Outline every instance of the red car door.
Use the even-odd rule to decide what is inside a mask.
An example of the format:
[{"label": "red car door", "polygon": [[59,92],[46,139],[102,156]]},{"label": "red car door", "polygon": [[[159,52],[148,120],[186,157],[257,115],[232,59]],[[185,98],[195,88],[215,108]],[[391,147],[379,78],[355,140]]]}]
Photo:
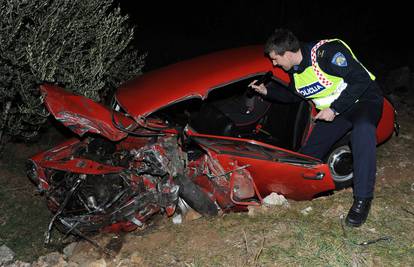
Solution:
[{"label": "red car door", "polygon": [[[209,154],[219,161],[222,166],[240,166],[244,167],[249,172],[258,191],[260,198],[264,197],[273,192],[284,195],[285,197],[296,200],[302,200],[311,199],[315,196],[323,192],[334,190],[335,186],[330,174],[328,166],[317,159],[313,158],[287,150],[252,140],[235,138],[211,136],[194,133],[189,133],[190,138],[207,150]],[[232,171],[228,169],[225,171]]]}]

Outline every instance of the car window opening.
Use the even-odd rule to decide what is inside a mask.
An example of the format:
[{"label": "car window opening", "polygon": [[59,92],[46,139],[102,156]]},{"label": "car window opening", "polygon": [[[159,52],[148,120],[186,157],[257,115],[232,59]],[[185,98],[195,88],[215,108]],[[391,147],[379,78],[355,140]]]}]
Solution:
[{"label": "car window opening", "polygon": [[[284,103],[267,100],[261,96],[251,91],[248,86],[252,81],[260,78],[260,75],[235,82],[215,89],[210,92],[206,100],[196,99],[188,99],[165,108],[158,111],[152,115],[161,118],[178,127],[183,127],[187,124],[199,133],[223,136],[237,137],[256,140],[272,145],[291,150],[296,151],[300,148],[304,135],[310,120],[310,109],[309,105],[305,100],[297,103]],[[277,90],[287,90],[284,85],[274,80]]]}]

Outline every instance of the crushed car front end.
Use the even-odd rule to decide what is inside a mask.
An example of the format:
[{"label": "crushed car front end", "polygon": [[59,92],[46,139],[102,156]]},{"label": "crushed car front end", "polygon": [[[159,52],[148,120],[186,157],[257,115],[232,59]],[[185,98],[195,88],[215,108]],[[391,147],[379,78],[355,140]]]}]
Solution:
[{"label": "crushed car front end", "polygon": [[129,231],[143,226],[150,216],[162,210],[169,216],[174,213],[178,199],[179,187],[173,178],[178,173],[182,173],[187,155],[177,148],[176,136],[165,136],[154,142],[147,140],[136,140],[132,137],[116,144],[106,139],[97,137],[89,137],[82,140],[73,139],[47,151],[37,154],[30,159],[28,165],[28,175],[46,197],[49,209],[54,213],[48,228],[49,234],[53,225],[57,224],[65,233],[82,234],[99,231]]}]

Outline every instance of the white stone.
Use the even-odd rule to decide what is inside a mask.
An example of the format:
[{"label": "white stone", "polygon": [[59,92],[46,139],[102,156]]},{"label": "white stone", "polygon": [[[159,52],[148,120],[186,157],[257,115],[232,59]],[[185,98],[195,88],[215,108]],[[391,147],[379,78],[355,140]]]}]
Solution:
[{"label": "white stone", "polygon": [[72,256],[74,250],[78,244],[77,242],[72,242],[63,249],[63,253],[66,258],[70,258],[68,257]]},{"label": "white stone", "polygon": [[181,214],[177,214],[173,216],[172,220],[174,224],[181,224],[183,220],[182,221],[182,216]]},{"label": "white stone", "polygon": [[88,264],[89,267],[106,267],[107,265],[106,260],[105,262],[105,258],[104,260],[103,258],[89,263]]},{"label": "white stone", "polygon": [[302,210],[301,209],[301,213],[304,215],[307,215],[314,209],[310,206],[306,208]]},{"label": "white stone", "polygon": [[288,206],[289,204],[286,198],[282,195],[277,194],[277,193],[274,192],[264,198],[263,200],[263,204],[271,206],[272,205],[279,205]]},{"label": "white stone", "polygon": [[15,254],[10,248],[5,245],[1,245],[3,246],[0,246],[0,266],[2,266],[9,262],[13,261]]}]

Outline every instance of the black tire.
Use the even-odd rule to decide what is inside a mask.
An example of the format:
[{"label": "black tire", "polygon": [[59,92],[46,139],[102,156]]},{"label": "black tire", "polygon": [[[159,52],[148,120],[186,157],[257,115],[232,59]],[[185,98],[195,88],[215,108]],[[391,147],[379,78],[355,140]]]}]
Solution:
[{"label": "black tire", "polygon": [[187,177],[183,175],[176,175],[175,179],[177,183],[180,187],[179,196],[184,199],[187,204],[196,211],[205,216],[214,216],[218,214],[218,210],[216,204],[194,183]]},{"label": "black tire", "polygon": [[352,152],[351,148],[349,144],[349,134],[336,143],[331,149],[327,155],[324,159],[324,161],[329,167],[329,169],[335,184],[336,190],[338,190],[349,187],[353,184],[353,169],[352,162],[353,164]]}]

